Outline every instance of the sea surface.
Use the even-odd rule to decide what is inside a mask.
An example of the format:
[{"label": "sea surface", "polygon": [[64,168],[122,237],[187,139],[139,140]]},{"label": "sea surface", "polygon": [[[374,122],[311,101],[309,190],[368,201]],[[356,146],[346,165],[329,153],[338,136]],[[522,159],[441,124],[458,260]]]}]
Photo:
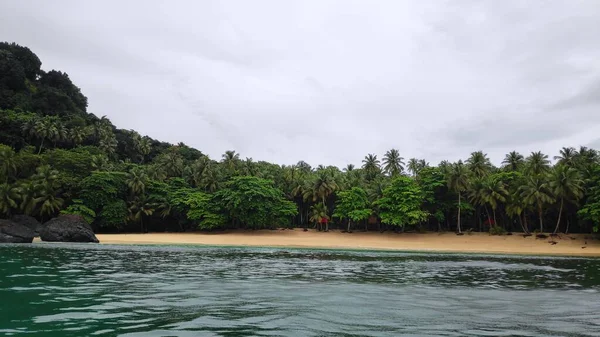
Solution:
[{"label": "sea surface", "polygon": [[600,336],[600,259],[499,256],[297,249],[90,245],[41,244],[0,246],[0,336],[386,336]]}]

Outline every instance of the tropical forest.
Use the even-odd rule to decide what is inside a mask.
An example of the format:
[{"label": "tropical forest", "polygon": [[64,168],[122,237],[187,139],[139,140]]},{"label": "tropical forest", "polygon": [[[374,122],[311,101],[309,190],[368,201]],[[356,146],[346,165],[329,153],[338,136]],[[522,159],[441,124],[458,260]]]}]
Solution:
[{"label": "tropical forest", "polygon": [[107,117],[89,114],[87,98],[65,72],[57,70],[42,71],[42,62],[29,48],[13,43],[0,43],[0,218],[29,215],[43,222],[62,214],[81,215],[97,232],[166,232],[273,229],[284,228],[355,231],[448,231],[460,234],[474,231],[500,235],[514,232],[539,233],[596,232],[600,224],[600,155],[596,150],[585,147],[564,147],[549,155],[532,148],[530,153],[508,152],[500,166],[493,165],[484,150],[476,150],[457,162],[428,163],[425,159],[403,157],[399,150],[391,149],[384,153],[357,154],[357,158],[364,157],[360,166],[350,164],[342,168],[322,164],[313,166],[303,161],[288,166],[243,157],[233,149],[218,158],[211,158],[199,150],[182,143],[170,144],[130,130],[118,129]]}]

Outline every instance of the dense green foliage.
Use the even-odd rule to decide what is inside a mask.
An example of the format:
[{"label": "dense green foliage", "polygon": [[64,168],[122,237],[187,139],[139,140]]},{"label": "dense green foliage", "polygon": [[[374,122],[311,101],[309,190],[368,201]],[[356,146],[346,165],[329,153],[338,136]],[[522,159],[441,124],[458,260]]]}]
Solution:
[{"label": "dense green foliage", "polygon": [[182,143],[174,145],[155,140],[131,130],[118,129],[105,117],[98,117],[87,112],[87,99],[64,72],[42,70],[39,58],[26,47],[0,42],[0,216],[7,217],[17,214],[28,214],[44,221],[61,213],[82,215],[99,231],[161,231],[214,230],[233,228],[254,229],[313,225],[328,231],[330,225],[350,231],[352,226],[368,229],[475,230],[499,234],[509,231],[594,231],[600,226],[600,158],[597,151],[587,148],[562,148],[553,165],[546,154],[534,151],[527,157],[514,151],[506,155],[501,167],[495,167],[481,150],[474,152],[466,160],[453,163],[443,161],[434,167],[422,159],[404,160],[397,149],[390,149],[380,158],[375,154],[366,155],[360,168],[350,164],[342,170],[333,166],[312,167],[303,161],[287,166],[241,158],[235,151],[228,151],[217,161]]}]

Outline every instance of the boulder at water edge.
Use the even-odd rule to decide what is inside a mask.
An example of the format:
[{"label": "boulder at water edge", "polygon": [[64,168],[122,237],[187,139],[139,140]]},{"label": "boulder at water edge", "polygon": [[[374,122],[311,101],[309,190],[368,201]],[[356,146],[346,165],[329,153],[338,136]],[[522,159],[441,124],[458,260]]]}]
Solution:
[{"label": "boulder at water edge", "polygon": [[43,224],[43,227],[40,233],[40,237],[42,241],[55,242],[92,242],[97,243],[99,242],[92,229],[82,217],[77,215],[61,215],[50,220]]},{"label": "boulder at water edge", "polygon": [[14,215],[10,220],[18,224],[23,225],[31,229],[36,237],[39,236],[39,231],[41,230],[42,226],[40,222],[35,218],[31,216],[25,215]]},{"label": "boulder at water edge", "polygon": [[31,229],[26,226],[19,224],[9,220],[0,220],[0,243],[31,243],[34,237],[34,233]]}]

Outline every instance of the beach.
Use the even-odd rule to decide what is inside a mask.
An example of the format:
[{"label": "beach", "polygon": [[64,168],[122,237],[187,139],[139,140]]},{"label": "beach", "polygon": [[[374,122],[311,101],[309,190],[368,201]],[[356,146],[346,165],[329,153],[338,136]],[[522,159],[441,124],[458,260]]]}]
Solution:
[{"label": "beach", "polygon": [[[600,256],[600,241],[593,239],[592,235],[576,234],[562,235],[553,238],[539,239],[534,236],[524,237],[520,234],[497,236],[492,236],[487,233],[474,233],[458,236],[453,233],[422,233],[364,232],[344,233],[339,231],[321,232],[310,230],[306,232],[301,229],[281,230],[234,231],[214,233],[158,233],[136,234],[97,234],[98,238],[102,244],[142,244],[189,245],[272,247],[344,249],[387,250],[437,252],[548,255],[571,256]],[[552,245],[550,241],[557,242]]]}]

